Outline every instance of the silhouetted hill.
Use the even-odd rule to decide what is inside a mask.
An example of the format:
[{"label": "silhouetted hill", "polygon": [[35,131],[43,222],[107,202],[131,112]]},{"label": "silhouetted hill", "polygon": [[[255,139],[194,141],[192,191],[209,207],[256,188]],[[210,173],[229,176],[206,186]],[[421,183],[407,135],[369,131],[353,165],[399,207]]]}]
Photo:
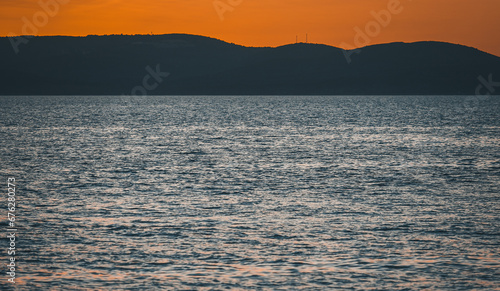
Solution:
[{"label": "silhouetted hill", "polygon": [[[28,43],[18,45],[19,51],[17,55],[8,38],[0,38],[0,95],[30,94],[41,95],[65,94],[72,95],[112,95],[129,94],[140,85],[150,95],[175,95],[275,94],[304,95],[373,94],[473,94],[480,83],[477,77],[482,76],[487,79],[491,73],[494,81],[500,81],[500,58],[469,47],[439,42],[395,43],[365,47],[357,53],[350,53],[351,62],[346,61],[345,51],[331,46],[301,43],[272,48],[245,47],[202,36],[171,34],[170,35],[102,36],[72,37],[58,36],[29,38]],[[169,73],[168,77],[160,76],[145,77],[151,74],[147,67]],[[136,93],[145,92],[137,89]]]}]

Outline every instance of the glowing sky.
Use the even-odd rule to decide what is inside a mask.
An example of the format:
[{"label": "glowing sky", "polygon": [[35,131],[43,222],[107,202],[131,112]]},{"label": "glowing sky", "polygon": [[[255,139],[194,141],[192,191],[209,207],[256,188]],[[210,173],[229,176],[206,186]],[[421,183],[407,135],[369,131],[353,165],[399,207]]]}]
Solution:
[{"label": "glowing sky", "polygon": [[[444,41],[472,46],[496,55],[500,57],[500,18],[498,14],[500,7],[500,0],[279,0],[39,0],[0,0],[0,35],[5,36],[10,34],[19,35],[26,33],[41,35],[135,34],[148,34],[185,33],[209,36],[235,43],[250,46],[277,46],[295,42],[297,34],[300,41],[305,41],[306,32],[310,42],[327,44],[340,47],[355,46],[356,26],[364,33],[368,23],[368,39],[358,40],[358,44],[373,44],[400,41],[408,42],[426,40]],[[374,26],[375,17],[372,13],[387,10],[389,6],[399,13],[390,13],[390,21],[382,25]],[[47,11],[43,9],[39,3],[49,3]]]}]

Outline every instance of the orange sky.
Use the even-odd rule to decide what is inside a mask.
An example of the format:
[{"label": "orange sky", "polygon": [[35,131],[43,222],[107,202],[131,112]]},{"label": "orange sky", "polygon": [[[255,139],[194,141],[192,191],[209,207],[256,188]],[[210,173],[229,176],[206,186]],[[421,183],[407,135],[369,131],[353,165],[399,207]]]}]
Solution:
[{"label": "orange sky", "polygon": [[[308,33],[310,42],[327,44],[340,47],[355,46],[355,26],[365,33],[367,24],[371,23],[368,38],[357,44],[373,44],[400,41],[408,42],[426,40],[444,41],[472,46],[496,55],[500,57],[500,18],[498,14],[500,7],[500,0],[280,0],[0,0],[0,35],[5,36],[10,34],[19,35],[24,32],[40,35],[136,34],[148,34],[185,33],[209,36],[235,43],[250,46],[277,46],[294,42],[297,34],[300,41],[305,41],[305,34]],[[395,6],[390,14],[391,20],[384,26],[371,22],[375,19],[371,12],[375,11],[388,10],[388,4],[396,5],[399,1],[399,6]],[[50,3],[48,13],[40,6],[40,3]],[[220,7],[219,14],[214,5]]]}]

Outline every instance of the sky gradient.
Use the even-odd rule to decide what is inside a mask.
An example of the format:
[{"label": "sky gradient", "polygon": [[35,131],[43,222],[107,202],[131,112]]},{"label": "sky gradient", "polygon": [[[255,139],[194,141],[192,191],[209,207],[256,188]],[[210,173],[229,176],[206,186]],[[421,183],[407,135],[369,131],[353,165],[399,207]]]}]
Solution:
[{"label": "sky gradient", "polygon": [[500,19],[497,14],[500,9],[500,0],[348,0],[111,0],[0,0],[0,36],[29,34],[42,35],[73,35],[83,36],[91,34],[150,34],[185,33],[208,36],[247,46],[277,46],[296,42],[296,35],[299,41],[305,42],[307,32],[309,42],[326,44],[345,48],[399,41],[409,42],[427,40],[451,42],[470,46],[500,56]]}]

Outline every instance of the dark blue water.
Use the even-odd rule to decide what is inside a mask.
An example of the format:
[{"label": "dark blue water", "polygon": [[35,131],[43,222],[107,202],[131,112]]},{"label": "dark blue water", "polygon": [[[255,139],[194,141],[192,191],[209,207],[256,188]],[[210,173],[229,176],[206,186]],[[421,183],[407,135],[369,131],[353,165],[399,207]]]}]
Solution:
[{"label": "dark blue water", "polygon": [[[6,179],[13,176],[17,181],[17,208],[18,240],[16,285],[18,290],[152,290],[212,290],[233,289],[296,290],[347,289],[372,290],[416,289],[471,289],[500,290],[500,97],[492,97],[485,100],[463,97],[430,97],[0,97],[0,156],[2,193],[6,193]],[[7,265],[6,199],[2,198],[1,266]],[[12,288],[2,267],[0,289]]]}]

